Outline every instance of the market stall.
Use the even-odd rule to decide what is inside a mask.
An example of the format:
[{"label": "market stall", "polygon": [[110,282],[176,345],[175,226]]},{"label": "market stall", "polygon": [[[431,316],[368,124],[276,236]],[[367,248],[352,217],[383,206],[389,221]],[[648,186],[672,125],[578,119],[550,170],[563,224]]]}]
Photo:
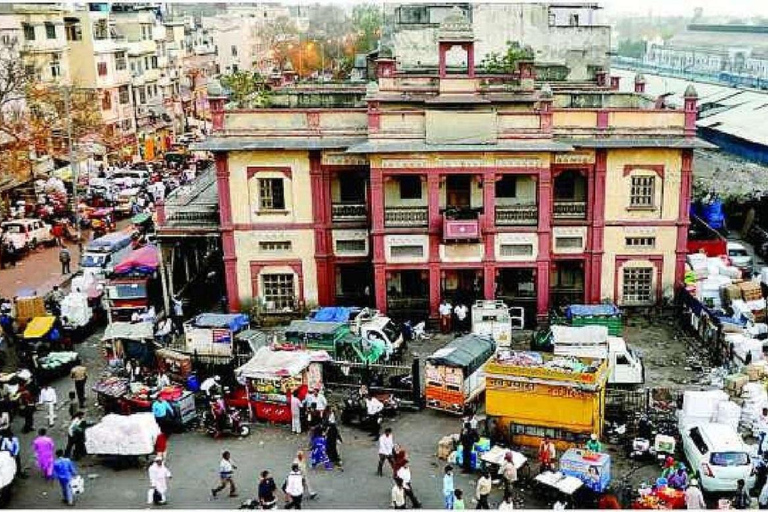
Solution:
[{"label": "market stall", "polygon": [[53,316],[39,316],[31,319],[23,332],[23,345],[26,350],[30,350],[36,352],[47,347],[49,350],[52,346],[61,344],[62,337],[62,333],[57,324],[57,318]]},{"label": "market stall", "polygon": [[632,504],[632,509],[686,509],[685,498],[685,491],[675,489],[668,487],[664,487],[659,489],[652,489],[646,488],[638,490],[640,495]]},{"label": "market stall", "polygon": [[110,375],[105,375],[93,385],[92,390],[96,395],[98,404],[106,411],[115,412],[121,412],[121,407],[120,400],[129,393],[129,379]]},{"label": "market stall", "polygon": [[192,360],[190,356],[175,350],[167,348],[157,349],[155,353],[157,368],[165,372],[171,381],[182,384],[186,384],[189,377],[193,372]]},{"label": "market stall", "polygon": [[571,448],[564,453],[560,459],[560,471],[565,475],[575,477],[579,479],[591,490],[597,492],[604,492],[610,484],[611,478],[611,460],[610,455],[576,448]]},{"label": "market stall", "polygon": [[138,413],[125,416],[114,414],[109,414],[102,418],[100,422],[85,430],[85,443],[87,453],[91,455],[118,457],[126,457],[137,461],[141,457],[147,457],[154,453],[156,438],[161,433],[152,413]]},{"label": "market stall", "polygon": [[198,355],[221,356],[231,356],[233,352],[233,341],[236,334],[249,326],[249,319],[247,315],[241,314],[223,314],[203,313],[184,323],[185,351]]},{"label": "market stall", "polygon": [[121,410],[130,413],[137,413],[150,411],[154,401],[161,397],[169,403],[174,411],[175,426],[177,430],[183,430],[198,419],[194,394],[180,386],[174,385],[158,390],[140,382],[129,383],[127,392],[120,398]]},{"label": "market stall", "polygon": [[511,452],[513,463],[518,472],[518,479],[523,480],[527,479],[530,475],[530,468],[527,457],[522,453],[499,446],[494,446],[488,451],[481,453],[480,457],[481,465],[485,467],[490,467],[492,475],[498,474],[499,469],[505,460],[506,454]]},{"label": "market stall", "polygon": [[67,351],[62,352],[51,352],[46,355],[36,359],[36,375],[40,384],[50,382],[55,379],[69,375],[71,369],[80,364],[80,358],[78,352]]},{"label": "market stall", "polygon": [[551,503],[559,502],[566,504],[571,508],[591,508],[586,505],[587,500],[584,496],[585,486],[581,479],[558,472],[545,471],[538,475],[534,479],[534,486],[538,493],[546,502]]},{"label": "market stall", "polygon": [[102,347],[105,357],[109,361],[118,360],[122,361],[133,360],[144,366],[150,367],[154,366],[155,350],[153,323],[147,322],[132,323],[124,322],[114,322],[108,325],[102,338]]},{"label": "market stall", "polygon": [[273,351],[266,347],[261,347],[247,363],[236,370],[237,379],[245,379],[249,394],[251,410],[253,417],[277,423],[289,423],[291,419],[290,406],[288,397],[291,392],[302,386],[306,386],[311,389],[322,387],[322,362],[331,360],[326,351]]}]

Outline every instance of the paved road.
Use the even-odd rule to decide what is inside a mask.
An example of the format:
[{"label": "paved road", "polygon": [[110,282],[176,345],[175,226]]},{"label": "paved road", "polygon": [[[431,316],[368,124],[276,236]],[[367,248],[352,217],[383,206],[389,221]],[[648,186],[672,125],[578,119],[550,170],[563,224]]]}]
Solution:
[{"label": "paved road", "polygon": [[[12,297],[26,290],[36,291],[40,295],[47,293],[55,285],[61,284],[64,278],[61,273],[61,267],[59,261],[59,247],[52,247],[42,246],[27,255],[17,263],[16,267],[10,267],[0,270],[0,294],[6,297]],[[71,269],[77,270],[79,258],[79,253],[77,245],[68,242],[67,247],[70,251],[72,258]]]}]

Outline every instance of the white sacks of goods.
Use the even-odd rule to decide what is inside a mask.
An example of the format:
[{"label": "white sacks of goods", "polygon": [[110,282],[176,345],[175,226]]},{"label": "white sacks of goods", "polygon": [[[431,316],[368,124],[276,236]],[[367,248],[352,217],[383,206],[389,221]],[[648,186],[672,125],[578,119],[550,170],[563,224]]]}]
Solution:
[{"label": "white sacks of goods", "polygon": [[754,430],[756,422],[764,407],[768,406],[768,393],[762,383],[752,382],[747,384],[743,387],[742,396],[744,403],[742,409],[741,423],[745,428]]},{"label": "white sacks of goods", "polygon": [[732,427],[734,431],[738,430],[739,425],[742,413],[742,408],[730,401],[719,402],[715,416],[715,423],[723,424]]},{"label": "white sacks of goods", "polygon": [[112,414],[107,415],[97,424],[86,430],[86,449],[88,454],[115,455],[146,455],[154,452],[155,442],[160,430],[152,413],[138,413],[127,416]]},{"label": "white sacks of goods", "polygon": [[683,428],[690,424],[703,423],[708,423],[714,420],[719,402],[728,402],[728,394],[721,390],[711,390],[709,391],[685,391],[683,398],[683,408],[678,412],[679,426]]}]

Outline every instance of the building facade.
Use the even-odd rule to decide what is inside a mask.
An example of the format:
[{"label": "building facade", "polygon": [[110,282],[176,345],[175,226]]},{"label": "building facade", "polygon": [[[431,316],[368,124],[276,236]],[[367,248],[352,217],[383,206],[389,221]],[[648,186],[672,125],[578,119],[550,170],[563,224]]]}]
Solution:
[{"label": "building facade", "polygon": [[[554,305],[612,300],[624,306],[648,306],[671,296],[684,271],[693,149],[703,144],[695,139],[696,92],[689,89],[683,110],[657,109],[639,79],[634,93],[618,92],[619,80],[600,70],[591,84],[536,84],[532,62],[521,62],[513,75],[483,75],[475,68],[473,28],[459,12],[444,19],[435,48],[438,72],[417,75],[399,72],[396,61],[383,51],[376,62],[378,81],[363,89],[349,85],[347,106],[226,110],[220,87],[209,90],[215,133],[199,147],[215,153],[226,281],[231,310],[258,302],[267,310],[295,309],[303,306],[340,304],[371,305],[398,317],[435,317],[441,298],[468,303],[476,299],[500,299],[525,308],[530,321],[544,317]],[[468,64],[463,71],[450,70],[446,64],[448,51],[462,49]],[[285,86],[282,93],[307,94],[301,86]],[[320,88],[314,94],[339,94],[338,89]]]},{"label": "building facade", "polygon": [[[385,3],[386,24],[383,36],[386,45],[390,46],[401,70],[437,68],[439,64],[434,50],[438,42],[441,24],[454,8],[460,9],[471,24],[475,34],[482,35],[476,42],[474,58],[478,67],[485,58],[493,53],[504,54],[508,41],[514,41],[533,50],[536,64],[553,70],[552,79],[560,77],[573,81],[594,79],[595,70],[609,66],[610,28],[602,23],[599,14],[599,6],[595,3],[558,4],[554,3],[452,3]],[[466,66],[465,53],[457,51],[447,54],[447,66]]]}]

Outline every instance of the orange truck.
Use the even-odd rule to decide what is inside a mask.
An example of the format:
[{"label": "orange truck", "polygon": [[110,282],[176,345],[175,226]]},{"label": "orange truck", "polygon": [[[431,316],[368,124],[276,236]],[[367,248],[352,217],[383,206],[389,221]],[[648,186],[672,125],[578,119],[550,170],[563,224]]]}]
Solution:
[{"label": "orange truck", "polygon": [[489,336],[482,336],[470,334],[455,339],[444,347],[438,350],[427,359],[425,367],[425,391],[427,407],[455,414],[464,414],[475,410],[478,402],[485,389],[485,377],[483,373],[483,367],[493,356],[496,350],[496,342]]}]

